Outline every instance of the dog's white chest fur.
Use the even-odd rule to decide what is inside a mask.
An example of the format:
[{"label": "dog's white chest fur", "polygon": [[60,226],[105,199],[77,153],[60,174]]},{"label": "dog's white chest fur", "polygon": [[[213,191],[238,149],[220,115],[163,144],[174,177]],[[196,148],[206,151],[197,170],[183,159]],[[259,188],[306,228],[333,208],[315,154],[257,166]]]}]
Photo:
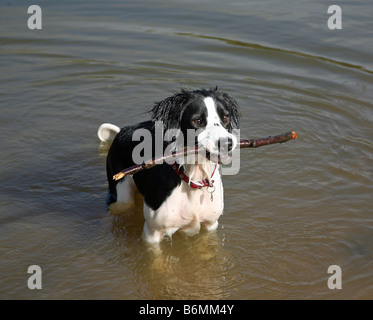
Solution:
[{"label": "dog's white chest fur", "polygon": [[179,229],[190,234],[198,233],[202,225],[210,231],[216,229],[218,225],[218,220],[223,211],[224,206],[223,195],[223,187],[219,171],[214,176],[214,187],[196,189],[192,189],[186,182],[182,181],[181,185],[174,189],[171,194],[162,204],[157,210],[153,210],[144,203],[144,215],[145,221],[143,233],[145,239],[151,243],[157,243],[166,235],[170,236]]}]

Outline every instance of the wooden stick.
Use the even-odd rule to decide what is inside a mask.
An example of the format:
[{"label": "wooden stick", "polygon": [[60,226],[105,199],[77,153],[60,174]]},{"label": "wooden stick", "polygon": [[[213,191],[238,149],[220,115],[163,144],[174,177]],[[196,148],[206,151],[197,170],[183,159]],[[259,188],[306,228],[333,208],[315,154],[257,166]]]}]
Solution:
[{"label": "wooden stick", "polygon": [[290,140],[298,138],[297,137],[296,131],[292,131],[287,133],[275,136],[270,136],[266,138],[255,139],[241,140],[239,143],[239,147],[242,148],[255,148],[260,147],[266,145],[277,143],[283,143]]},{"label": "wooden stick", "polygon": [[[182,151],[177,152],[164,156],[152,159],[148,161],[141,164],[130,167],[121,171],[113,176],[113,180],[117,181],[123,178],[127,175],[132,175],[144,169],[148,169],[158,164],[162,163],[171,159],[172,158],[177,158],[182,156],[186,156],[198,153],[205,148],[201,147],[196,147],[194,148],[186,148]],[[238,147],[241,148],[255,148],[260,147],[266,145],[278,143],[283,143],[293,139],[297,139],[297,135],[295,131],[291,131],[284,134],[279,135],[275,136],[270,136],[266,138],[252,139],[240,140]]]}]

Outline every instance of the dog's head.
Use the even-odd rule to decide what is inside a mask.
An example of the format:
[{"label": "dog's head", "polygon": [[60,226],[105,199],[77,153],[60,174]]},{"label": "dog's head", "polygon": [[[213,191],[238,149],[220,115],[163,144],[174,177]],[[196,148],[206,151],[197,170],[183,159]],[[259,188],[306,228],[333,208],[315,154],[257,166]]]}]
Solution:
[{"label": "dog's head", "polygon": [[234,131],[239,128],[240,114],[237,102],[228,94],[216,88],[209,90],[197,90],[193,91],[183,90],[164,100],[157,103],[151,111],[153,121],[162,121],[164,130],[177,138],[177,132],[181,132],[183,137],[182,142],[184,146],[193,146],[197,145],[202,146],[206,149],[210,157],[230,153],[237,145],[237,138]]}]

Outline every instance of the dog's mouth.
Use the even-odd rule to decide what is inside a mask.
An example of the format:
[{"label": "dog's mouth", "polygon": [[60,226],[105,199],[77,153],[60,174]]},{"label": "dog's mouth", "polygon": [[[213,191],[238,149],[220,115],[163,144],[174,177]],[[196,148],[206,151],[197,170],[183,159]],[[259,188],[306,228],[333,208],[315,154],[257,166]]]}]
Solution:
[{"label": "dog's mouth", "polygon": [[206,150],[206,158],[210,160],[210,161],[214,163],[218,163],[227,164],[231,162],[232,156],[232,151],[225,151],[219,152]]},{"label": "dog's mouth", "polygon": [[190,164],[200,164],[205,163],[206,159],[214,163],[226,164],[230,164],[232,160],[233,154],[236,144],[231,138],[227,143],[222,143],[211,140],[203,141],[196,141],[193,147],[184,147],[190,149],[196,149],[196,154],[190,154],[183,160]]}]

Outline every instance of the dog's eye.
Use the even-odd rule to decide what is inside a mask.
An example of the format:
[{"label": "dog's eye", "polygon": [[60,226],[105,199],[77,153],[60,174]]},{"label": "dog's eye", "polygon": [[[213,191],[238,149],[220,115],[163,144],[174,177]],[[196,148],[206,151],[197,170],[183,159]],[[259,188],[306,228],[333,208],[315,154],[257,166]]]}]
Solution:
[{"label": "dog's eye", "polygon": [[229,120],[230,116],[228,115],[224,115],[223,120],[224,123],[227,123]]},{"label": "dog's eye", "polygon": [[199,119],[195,119],[194,122],[196,125],[201,125],[201,122],[203,122]]}]

